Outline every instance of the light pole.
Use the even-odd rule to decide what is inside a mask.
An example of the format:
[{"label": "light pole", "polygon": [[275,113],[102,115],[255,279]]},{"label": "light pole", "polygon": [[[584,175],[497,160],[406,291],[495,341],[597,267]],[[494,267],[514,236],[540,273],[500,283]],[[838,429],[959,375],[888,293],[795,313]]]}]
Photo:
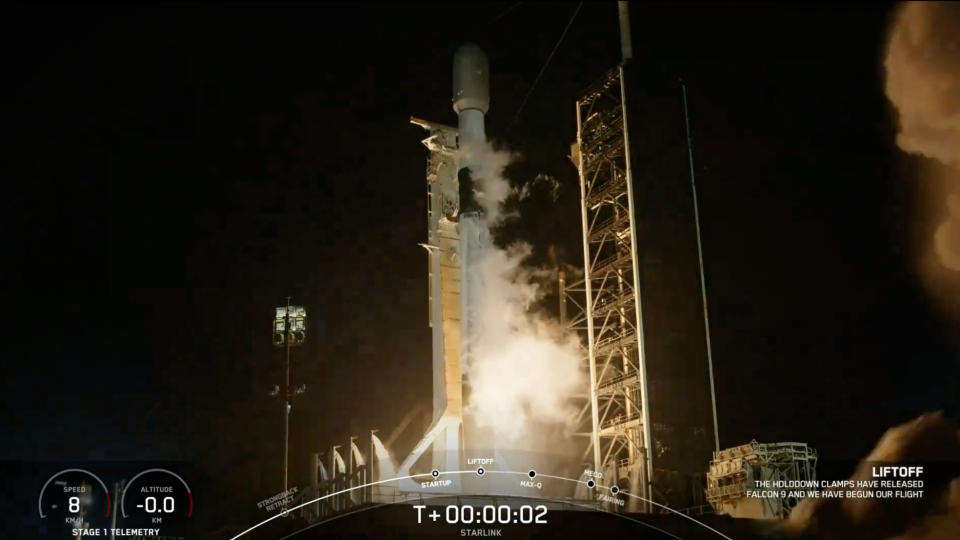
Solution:
[{"label": "light pole", "polygon": [[[306,388],[304,383],[295,390],[291,390],[291,366],[290,359],[291,347],[302,345],[305,340],[306,325],[305,327],[306,313],[304,306],[290,306],[290,297],[287,297],[286,306],[276,307],[273,328],[273,345],[278,348],[285,348],[284,381],[281,400],[283,404],[284,430],[283,483],[283,508],[286,513],[286,494],[288,487],[289,431],[289,418],[293,396],[302,394]],[[276,384],[271,395],[278,396],[280,389]]]},{"label": "light pole", "polygon": [[[78,512],[80,519],[78,529],[87,529],[90,524],[84,520],[87,513],[87,508],[92,504],[93,500],[91,494],[94,487],[84,482],[80,485],[81,494],[77,501],[79,508],[79,512]],[[74,537],[78,540],[80,540],[80,535],[79,533]]]}]

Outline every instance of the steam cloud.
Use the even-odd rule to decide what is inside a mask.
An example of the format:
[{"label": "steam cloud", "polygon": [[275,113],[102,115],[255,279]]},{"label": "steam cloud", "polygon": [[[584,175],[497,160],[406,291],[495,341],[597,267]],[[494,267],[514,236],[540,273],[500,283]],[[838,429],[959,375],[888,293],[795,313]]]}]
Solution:
[{"label": "steam cloud", "polygon": [[[491,428],[497,442],[515,443],[545,425],[564,426],[577,412],[568,401],[571,395],[583,392],[586,384],[581,370],[582,358],[577,337],[565,332],[556,321],[531,309],[542,293],[537,281],[542,271],[528,269],[522,264],[532,250],[528,244],[518,243],[503,249],[491,244],[485,251],[478,267],[484,290],[478,310],[478,327],[470,359],[465,367],[470,386],[467,410],[480,427]],[[504,213],[501,205],[513,192],[503,174],[513,155],[484,144],[467,149],[479,204],[483,207],[486,226],[493,228],[511,216]]]},{"label": "steam cloud", "polygon": [[[913,464],[917,463],[940,464],[935,473],[924,475],[924,497],[916,499],[900,499],[812,498],[801,501],[784,524],[785,531],[803,538],[845,539],[850,538],[884,538],[894,540],[946,540],[960,537],[960,481],[955,461],[960,453],[960,432],[955,425],[944,419],[940,413],[930,413],[890,429],[883,436],[874,449],[858,466],[850,480],[872,480],[871,468],[875,464]],[[953,470],[947,468],[952,464]]]},{"label": "steam cloud", "polygon": [[948,219],[937,230],[934,237],[934,247],[941,263],[951,270],[960,271],[960,160],[960,4],[950,2],[908,3],[900,9],[891,31],[885,64],[886,72],[886,94],[899,112],[900,131],[897,137],[897,144],[902,150],[934,159],[943,164],[951,193],[947,199]]},{"label": "steam cloud", "polygon": [[476,143],[465,146],[462,151],[462,157],[470,161],[470,170],[474,183],[476,200],[483,210],[485,219],[489,227],[498,224],[506,217],[503,213],[501,205],[511,193],[509,181],[504,177],[504,170],[516,156],[506,151],[499,151],[495,149],[488,143]]}]

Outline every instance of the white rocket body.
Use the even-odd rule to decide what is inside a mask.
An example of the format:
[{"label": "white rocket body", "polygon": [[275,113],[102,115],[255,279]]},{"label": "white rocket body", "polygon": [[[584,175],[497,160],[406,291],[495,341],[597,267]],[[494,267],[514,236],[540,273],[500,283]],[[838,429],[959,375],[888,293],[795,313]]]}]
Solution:
[{"label": "white rocket body", "polygon": [[428,246],[430,265],[431,324],[433,335],[433,359],[434,409],[433,424],[397,470],[398,475],[406,475],[428,448],[432,449],[432,467],[441,470],[462,470],[465,441],[469,440],[463,425],[463,371],[476,328],[477,303],[480,297],[479,263],[483,249],[488,243],[489,234],[478,209],[462,207],[467,201],[460,201],[458,172],[471,166],[469,146],[486,142],[484,117],[489,108],[489,68],[486,54],[477,45],[465,44],[458,49],[453,59],[453,107],[458,116],[458,129],[416,119],[410,121],[430,130],[431,136],[423,142],[431,151],[431,165],[428,180],[429,185]]},{"label": "white rocket body", "polygon": [[[453,62],[453,107],[458,116],[458,126],[460,146],[462,148],[471,144],[486,141],[484,121],[484,117],[489,108],[490,101],[489,92],[489,65],[485,53],[476,45],[468,43],[462,46],[456,51]],[[470,165],[461,163],[460,169]]]},{"label": "white rocket body", "polygon": [[[453,62],[453,107],[458,116],[458,124],[460,156],[458,171],[472,168],[471,160],[475,153],[474,148],[486,142],[485,129],[485,115],[489,108],[489,64],[485,53],[476,45],[468,43],[463,45],[456,51]],[[465,207],[467,201],[461,200],[459,221],[461,276],[461,363],[464,368],[472,361],[471,351],[477,331],[477,316],[482,285],[478,267],[484,247],[488,244],[488,232],[481,213],[476,207]]]}]

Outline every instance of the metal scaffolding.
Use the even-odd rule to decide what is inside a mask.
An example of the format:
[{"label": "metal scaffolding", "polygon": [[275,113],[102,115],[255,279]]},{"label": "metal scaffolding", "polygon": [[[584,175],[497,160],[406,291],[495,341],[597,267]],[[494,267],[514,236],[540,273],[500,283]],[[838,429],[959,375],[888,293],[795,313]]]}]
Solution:
[{"label": "metal scaffolding", "polygon": [[580,415],[590,414],[590,444],[584,456],[592,455],[592,467],[610,483],[617,482],[631,492],[650,499],[652,466],[648,450],[651,439],[643,342],[643,324],[639,284],[633,190],[629,151],[629,138],[624,105],[626,100],[622,65],[607,73],[576,102],[578,134],[570,156],[578,168],[580,180],[584,270],[583,280],[565,286],[566,299],[579,309],[568,321],[569,327],[583,331],[586,337],[590,384],[588,401]]},{"label": "metal scaffolding", "polygon": [[793,442],[771,443],[759,443],[755,440],[747,444],[714,452],[707,478],[707,498],[717,514],[727,514],[734,517],[759,519],[786,518],[802,497],[796,497],[796,491],[809,491],[809,488],[787,490],[788,496],[764,497],[748,497],[748,490],[757,489],[757,482],[768,481],[811,485],[816,479],[817,451],[804,443]]}]

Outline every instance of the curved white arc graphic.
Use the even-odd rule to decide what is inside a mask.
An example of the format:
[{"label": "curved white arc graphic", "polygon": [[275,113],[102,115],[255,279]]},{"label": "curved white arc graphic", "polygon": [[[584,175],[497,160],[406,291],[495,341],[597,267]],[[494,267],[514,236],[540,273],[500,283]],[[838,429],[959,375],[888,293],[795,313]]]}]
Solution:
[{"label": "curved white arc graphic", "polygon": [[[677,540],[683,540],[683,539],[669,532],[637,519],[590,505],[572,502],[568,500],[518,495],[512,495],[511,498],[528,499],[534,501],[543,501],[573,506],[596,511],[640,524]],[[361,508],[348,512],[336,515],[322,521],[307,526],[301,529],[278,539],[279,540],[286,540],[313,528],[347,516],[396,504],[406,504],[406,502],[389,502]],[[427,501],[438,499],[450,498],[452,495],[444,494],[439,494],[421,498],[420,500]],[[563,477],[552,477],[564,479]]]},{"label": "curved white arc graphic", "polygon": [[728,540],[734,540],[702,522],[691,517],[681,512],[679,512],[669,507],[643,497],[623,491],[618,492],[634,498],[639,499],[669,511],[670,512],[676,514],[696,523],[724,538]]},{"label": "curved white arc graphic", "polygon": [[[289,509],[285,512],[274,515],[230,538],[230,540],[235,540],[243,536],[267,523],[283,516],[290,512],[325,499],[354,490],[398,480],[407,480],[418,477],[433,476],[429,473],[421,473],[372,482],[346,489],[307,501]],[[669,507],[624,491],[619,492],[625,495],[643,500],[681,516],[705,528],[727,540],[734,540],[702,522]],[[581,480],[538,473],[538,476],[557,479],[577,483],[583,483]],[[527,476],[528,471],[487,471],[487,473],[498,474],[510,474]],[[440,475],[455,474],[476,474],[476,470],[443,471]],[[595,488],[606,489],[612,487],[597,484]],[[632,521],[651,527],[649,524],[633,519]],[[671,536],[676,537],[665,531],[661,531]],[[445,494],[440,497],[450,496]]]}]

